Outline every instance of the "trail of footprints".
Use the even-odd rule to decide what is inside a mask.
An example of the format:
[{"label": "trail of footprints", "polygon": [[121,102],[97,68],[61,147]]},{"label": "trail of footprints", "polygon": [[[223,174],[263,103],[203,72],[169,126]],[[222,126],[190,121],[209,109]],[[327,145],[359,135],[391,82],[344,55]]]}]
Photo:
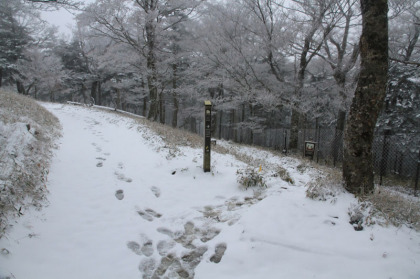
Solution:
[{"label": "trail of footprints", "polygon": [[[190,221],[185,223],[183,231],[173,231],[164,227],[160,227],[156,230],[166,238],[155,243],[145,235],[140,235],[139,241],[131,241],[127,242],[127,248],[137,255],[142,257],[139,265],[139,269],[144,279],[173,278],[194,278],[194,270],[203,258],[204,254],[208,251],[208,246],[204,244],[216,237],[221,231],[210,226],[196,227],[194,223]],[[211,254],[210,261],[219,264],[228,246],[224,243],[218,243]],[[163,215],[149,208],[142,210],[138,208],[137,213],[145,220],[151,222],[157,218],[161,218]],[[161,193],[158,187],[154,186],[150,189],[156,197],[159,198]],[[184,252],[178,255],[172,250],[177,245],[183,247]]]}]

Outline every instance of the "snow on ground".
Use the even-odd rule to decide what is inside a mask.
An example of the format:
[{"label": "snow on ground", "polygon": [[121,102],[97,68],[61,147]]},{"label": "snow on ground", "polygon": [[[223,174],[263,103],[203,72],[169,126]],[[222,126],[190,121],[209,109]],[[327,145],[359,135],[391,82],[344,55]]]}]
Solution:
[{"label": "snow on ground", "polygon": [[298,168],[301,163],[297,159],[273,156],[253,148],[239,148],[226,142],[222,145],[286,169],[294,181],[293,185],[271,175],[271,169],[263,169],[267,179],[267,190],[242,190],[237,183],[237,170],[246,168],[246,164],[229,155],[212,153],[212,173],[202,173],[202,150],[182,146],[175,155],[158,136],[132,119],[99,110],[69,105],[45,104],[60,120],[63,127],[63,136],[59,141],[59,147],[53,159],[48,179],[49,205],[40,211],[26,211],[7,236],[0,240],[0,278],[35,279],[64,278],[201,278],[371,278],[420,278],[420,234],[407,228],[383,227],[376,225],[365,227],[363,231],[355,231],[349,223],[348,209],[357,202],[350,194],[341,193],[336,197],[323,202],[306,198],[306,184],[322,174],[314,168]]}]

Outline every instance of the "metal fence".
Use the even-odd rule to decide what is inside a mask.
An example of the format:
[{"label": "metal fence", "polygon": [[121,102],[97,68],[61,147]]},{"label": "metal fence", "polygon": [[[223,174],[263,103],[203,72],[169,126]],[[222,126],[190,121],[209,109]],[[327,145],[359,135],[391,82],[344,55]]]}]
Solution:
[{"label": "metal fence", "polygon": [[[392,131],[387,130],[383,131],[378,131],[375,135],[372,147],[375,182],[380,185],[396,186],[394,185],[403,186],[410,193],[416,194],[418,188],[420,156],[419,144],[420,140],[420,132],[407,133],[401,134],[393,134]],[[220,138],[237,142],[267,147],[282,151],[289,152],[290,148],[290,128],[262,129],[253,129],[235,124],[224,124],[217,127],[213,132],[213,137]],[[316,142],[313,160],[317,163],[337,167],[341,166],[343,159],[343,131],[332,128],[324,128],[320,127],[316,129],[300,129],[298,133],[298,147],[297,152],[303,155],[305,141],[311,141]]]},{"label": "metal fence", "polygon": [[[395,134],[390,130],[383,130],[375,133],[374,140],[372,144],[373,165],[375,177],[375,182],[381,185],[394,186],[396,185],[405,187],[407,192],[417,194],[418,187],[420,160],[420,150],[419,146],[420,138],[420,133],[416,132],[408,133]],[[299,139],[298,144],[300,150],[304,150],[304,141],[312,141],[316,142],[316,147],[315,154],[313,159],[318,163],[335,166],[341,166],[343,159],[343,132],[339,130],[318,128],[320,129],[307,129],[299,131]]]}]

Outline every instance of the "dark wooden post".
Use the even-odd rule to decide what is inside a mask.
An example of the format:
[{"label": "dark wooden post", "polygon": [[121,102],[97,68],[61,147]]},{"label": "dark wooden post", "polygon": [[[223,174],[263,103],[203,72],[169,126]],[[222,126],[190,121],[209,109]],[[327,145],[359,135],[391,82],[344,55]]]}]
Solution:
[{"label": "dark wooden post", "polygon": [[210,156],[211,148],[211,111],[212,105],[210,101],[205,101],[205,111],[204,122],[205,126],[204,133],[204,149],[203,164],[203,168],[204,172],[210,172],[211,168],[211,154]]},{"label": "dark wooden post", "polygon": [[418,157],[416,173],[415,177],[414,194],[417,198],[418,194],[417,192],[418,190],[419,175],[420,171],[420,149],[419,152],[419,157]]},{"label": "dark wooden post", "polygon": [[383,181],[383,178],[386,174],[387,165],[388,157],[388,148],[389,150],[388,143],[388,136],[391,135],[391,130],[389,129],[384,129],[383,136],[382,156],[380,166],[380,180],[379,185],[383,186],[382,185]]}]

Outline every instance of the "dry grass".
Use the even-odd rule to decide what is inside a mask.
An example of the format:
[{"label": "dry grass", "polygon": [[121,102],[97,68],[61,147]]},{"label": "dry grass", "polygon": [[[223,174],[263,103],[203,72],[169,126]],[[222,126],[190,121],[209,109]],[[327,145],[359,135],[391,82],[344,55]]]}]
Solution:
[{"label": "dry grass", "polygon": [[0,174],[0,239],[5,233],[9,225],[9,220],[22,215],[29,206],[41,207],[42,202],[45,198],[47,191],[45,183],[47,179],[49,164],[52,152],[51,151],[55,138],[59,136],[59,132],[60,128],[58,119],[30,98],[15,93],[0,91],[0,125],[3,127],[0,130]]},{"label": "dry grass", "polygon": [[[359,197],[359,203],[356,207],[364,208],[364,225],[369,225],[377,223],[384,226],[391,225],[398,227],[402,225],[406,225],[420,232],[420,199],[416,198],[398,190],[394,187],[390,188],[386,187],[377,187],[376,191],[372,195]],[[330,200],[334,201],[337,195],[341,192],[345,192],[342,179],[341,169],[322,167],[317,167],[322,169],[325,176],[310,182],[306,191],[306,194],[309,198],[323,201]]]},{"label": "dry grass", "polygon": [[384,189],[377,189],[374,194],[364,198],[361,200],[372,204],[372,210],[371,212],[372,216],[379,220],[384,220],[380,223],[386,225],[390,224],[396,226],[406,225],[409,227],[419,231],[420,229],[420,200],[417,198],[411,197],[401,193],[386,188]]},{"label": "dry grass", "polygon": [[342,182],[341,171],[335,168],[330,168],[323,166],[319,166],[316,168],[321,169],[324,175],[323,177],[319,177],[309,183],[306,192],[306,197],[316,200],[325,201],[330,199],[335,200],[336,196],[340,193],[345,192]]}]

